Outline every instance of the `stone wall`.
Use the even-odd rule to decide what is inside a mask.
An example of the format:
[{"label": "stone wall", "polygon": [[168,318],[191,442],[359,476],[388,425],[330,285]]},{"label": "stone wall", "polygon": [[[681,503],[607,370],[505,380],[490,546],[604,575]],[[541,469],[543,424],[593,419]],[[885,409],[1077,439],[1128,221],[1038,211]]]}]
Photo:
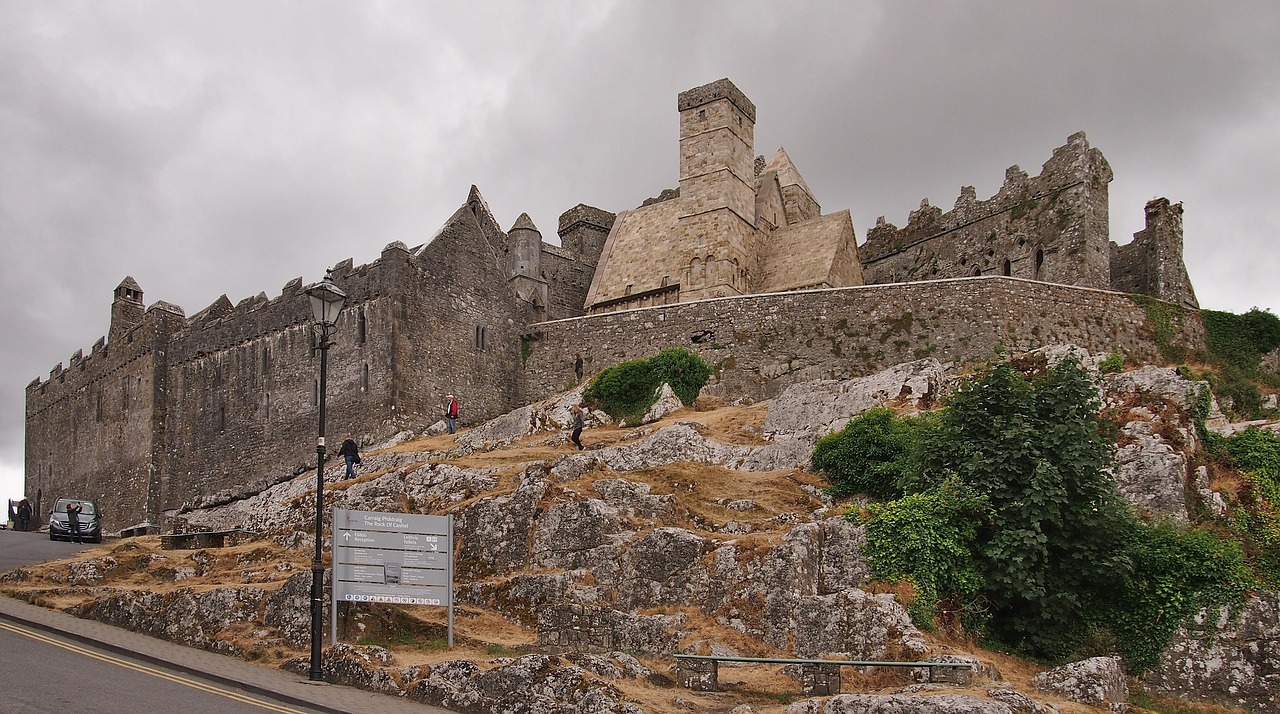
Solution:
[{"label": "stone wall", "polygon": [[1002,188],[990,199],[978,201],[973,187],[963,187],[953,209],[946,213],[924,201],[901,230],[880,218],[859,250],[864,281],[869,284],[941,279],[980,275],[1005,275],[1108,290],[1111,286],[1107,186],[1112,178],[1111,169],[1099,151],[1090,147],[1083,133],[1075,133],[1045,162],[1041,174],[1031,179],[1017,165],[1008,168]]},{"label": "stone wall", "polygon": [[[261,293],[233,305],[224,295],[188,320],[177,307],[157,302],[141,320],[115,321],[119,299],[113,304],[113,343],[100,340],[88,358],[77,353],[66,370],[60,364],[46,380],[34,380],[27,388],[26,496],[34,501],[73,495],[101,502],[107,531],[158,520],[162,511],[218,492],[251,493],[274,479],[314,467],[318,419],[319,357],[303,280],[295,278],[273,299]],[[474,187],[468,200],[428,243],[413,250],[398,242],[386,246],[377,261],[356,267],[349,258],[333,268],[335,282],[349,295],[327,351],[326,436],[332,451],[347,430],[363,445],[378,442],[402,430],[420,430],[440,419],[446,392],[458,395],[464,425],[511,410],[520,400],[521,337],[525,326],[547,315],[580,314],[595,260],[613,215],[583,205],[574,210],[569,232],[573,249],[542,246],[551,301],[541,308],[521,299],[513,292],[509,267],[510,244]],[[136,295],[141,306],[141,288],[126,280]]]},{"label": "stone wall", "polygon": [[87,357],[78,351],[65,369],[59,364],[45,381],[35,380],[26,388],[26,480],[24,494],[32,502],[36,523],[44,523],[56,497],[77,497],[96,501],[107,523],[130,517],[154,500],[151,463],[163,457],[163,446],[154,436],[165,420],[166,379],[156,360],[156,344],[163,344],[168,334],[180,325],[182,317],[163,304],[150,309],[137,327],[109,345],[100,339]]},{"label": "stone wall", "polygon": [[[572,370],[563,355],[581,351],[590,373],[626,360],[652,356],[665,347],[684,347],[699,354],[716,369],[712,390],[767,399],[796,382],[864,375],[898,363],[928,357],[946,360],[991,357],[996,350],[1021,351],[1056,343],[1074,343],[1096,353],[1121,352],[1131,361],[1163,363],[1144,309],[1125,294],[996,276],[884,285],[732,297],[534,324],[524,376],[524,402],[543,398],[573,384]],[[1197,311],[1186,310],[1177,342],[1189,349],[1203,348],[1205,333]]]}]

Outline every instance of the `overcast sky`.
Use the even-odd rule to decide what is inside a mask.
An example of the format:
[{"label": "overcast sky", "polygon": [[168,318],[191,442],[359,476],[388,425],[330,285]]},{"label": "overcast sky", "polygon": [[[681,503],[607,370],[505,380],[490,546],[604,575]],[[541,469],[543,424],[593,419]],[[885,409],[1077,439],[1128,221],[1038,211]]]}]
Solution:
[{"label": "overcast sky", "polygon": [[1082,130],[1111,163],[1111,239],[1124,244],[1142,227],[1144,202],[1161,195],[1184,205],[1186,263],[1202,306],[1235,312],[1280,306],[1280,211],[1280,2],[1254,2],[985,2],[609,1],[561,2],[176,2],[0,0],[0,237],[6,260],[0,274],[0,499],[22,492],[24,386],[107,333],[112,291],[126,275],[138,280],[148,305],[164,299],[194,314],[225,293],[233,302],[262,292],[275,297],[293,277],[310,283],[343,258],[370,263],[390,241],[423,244],[477,185],[504,228],[525,211],[553,241],[559,214],[580,202],[619,212],[677,184],[677,93],[727,76],[757,105],[756,154],[785,147],[826,212],[851,208],[860,243],[879,215],[900,226],[923,197],[948,210],[965,184],[989,198],[1013,163],[1033,175],[1071,133]]}]

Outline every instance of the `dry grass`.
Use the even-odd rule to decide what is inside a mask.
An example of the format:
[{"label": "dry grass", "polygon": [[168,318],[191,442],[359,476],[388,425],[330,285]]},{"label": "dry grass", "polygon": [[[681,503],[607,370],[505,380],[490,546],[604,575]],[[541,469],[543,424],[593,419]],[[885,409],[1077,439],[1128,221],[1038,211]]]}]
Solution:
[{"label": "dry grass", "polygon": [[[110,557],[118,564],[96,585],[159,592],[251,584],[269,589],[310,568],[310,553],[280,549],[264,538],[224,548],[195,551],[162,551],[157,535],[107,543],[78,553],[73,559],[25,567],[26,580],[3,582],[0,592],[73,612],[91,599],[91,587],[76,587],[70,577],[73,565]],[[827,484],[819,475],[796,470],[761,473],[740,472],[703,464],[682,463],[621,475],[602,470],[574,482],[558,484],[556,489],[591,496],[599,479],[622,478],[648,484],[653,495],[674,495],[678,524],[712,539],[728,539],[717,530],[729,521],[750,524],[752,533],[733,537],[741,558],[775,547],[778,536],[791,527],[775,517],[786,513],[809,514],[823,504],[810,493]],[[388,606],[355,607],[339,615],[342,641],[374,643],[390,648],[398,665],[428,664],[469,658],[487,667],[496,659],[537,651],[534,631],[484,608],[455,607],[455,647],[446,648],[447,611],[441,608]],[[718,671],[723,693],[701,693],[641,680],[610,681],[646,711],[722,714],[742,703],[750,703],[758,714],[782,714],[787,703],[801,699],[799,683],[776,665],[724,666]],[[664,425],[686,420],[702,423],[705,436],[727,443],[759,444],[764,406],[723,407],[702,399],[697,410],[683,410],[660,423],[640,428],[591,428],[583,435],[588,444],[610,445],[637,441]],[[548,446],[546,433],[524,439],[505,449],[446,459],[457,466],[496,468],[500,475],[500,486],[486,496],[512,489],[523,465],[569,453],[570,446]],[[687,637],[680,647],[705,650],[705,642],[716,641],[748,656],[790,656],[720,622],[695,606],[640,613],[685,614]],[[936,653],[965,652],[994,665],[1010,685],[1032,694],[1031,678],[1044,668],[1001,653],[984,651],[957,637],[930,636],[930,646]],[[909,683],[906,669],[883,668],[860,671],[845,667],[843,692],[885,693]],[[223,633],[258,662],[268,667],[306,653],[281,649],[261,650],[250,626]],[[454,436],[438,435],[400,444],[390,450],[402,453],[444,453],[457,444]],[[674,680],[674,659],[642,658],[647,667]],[[1039,694],[1038,698],[1056,704],[1063,714],[1101,711]],[[876,584],[871,589],[909,599],[909,588],[896,584]],[[1214,470],[1214,486],[1231,492],[1231,475]],[[340,488],[375,478],[380,474],[364,474],[335,486]],[[984,696],[984,687],[945,690]],[[728,507],[737,500],[754,503],[747,511]],[[763,602],[735,602],[738,608],[762,608]],[[637,530],[651,526],[634,522]]]}]

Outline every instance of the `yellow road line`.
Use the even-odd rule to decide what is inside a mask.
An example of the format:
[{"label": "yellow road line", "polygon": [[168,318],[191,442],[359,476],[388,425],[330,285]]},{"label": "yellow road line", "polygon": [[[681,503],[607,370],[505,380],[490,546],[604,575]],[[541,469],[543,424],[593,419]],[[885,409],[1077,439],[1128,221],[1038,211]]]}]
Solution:
[{"label": "yellow road line", "polygon": [[105,662],[170,681],[182,685],[283,714],[307,714],[303,711],[268,701],[256,699],[249,696],[178,676],[164,671],[101,653],[47,636],[39,632],[0,621],[0,628],[21,635]]}]

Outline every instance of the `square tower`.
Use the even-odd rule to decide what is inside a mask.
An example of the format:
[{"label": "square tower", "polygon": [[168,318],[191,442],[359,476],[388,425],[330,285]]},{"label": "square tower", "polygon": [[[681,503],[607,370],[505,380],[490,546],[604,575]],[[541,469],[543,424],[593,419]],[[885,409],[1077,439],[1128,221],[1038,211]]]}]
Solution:
[{"label": "square tower", "polygon": [[680,245],[687,251],[681,282],[681,300],[750,293],[753,279],[759,274],[755,212],[754,141],[755,106],[728,78],[679,93],[678,102],[680,126],[679,209],[677,230],[681,237]]}]

